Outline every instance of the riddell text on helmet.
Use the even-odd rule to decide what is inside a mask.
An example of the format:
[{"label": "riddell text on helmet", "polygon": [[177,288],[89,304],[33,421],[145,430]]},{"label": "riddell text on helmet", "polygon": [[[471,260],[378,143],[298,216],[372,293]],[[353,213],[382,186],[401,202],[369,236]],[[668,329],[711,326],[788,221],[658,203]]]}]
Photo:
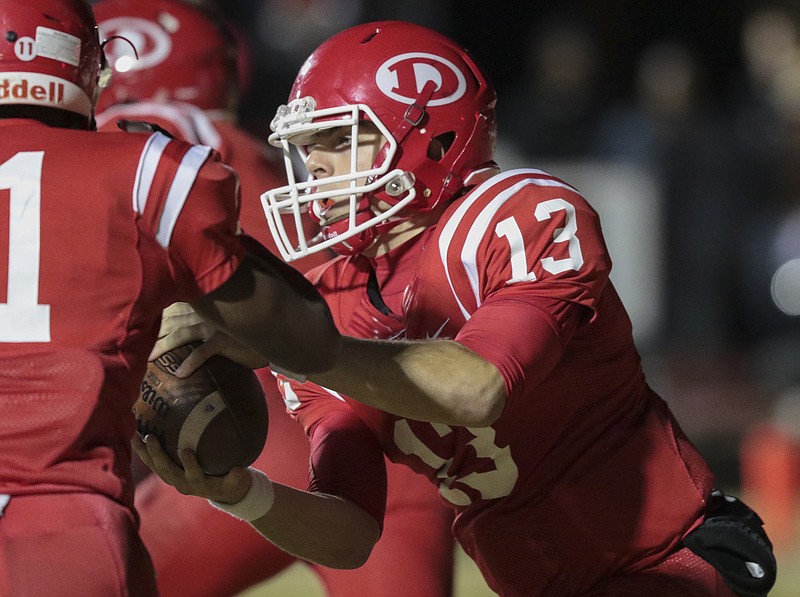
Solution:
[{"label": "riddell text on helmet", "polygon": [[22,78],[14,77],[13,79],[5,78],[0,78],[0,101],[12,99],[20,101],[31,100],[47,105],[59,104],[64,104],[65,94],[65,87],[64,83],[53,81],[43,85],[30,83],[27,78]]}]

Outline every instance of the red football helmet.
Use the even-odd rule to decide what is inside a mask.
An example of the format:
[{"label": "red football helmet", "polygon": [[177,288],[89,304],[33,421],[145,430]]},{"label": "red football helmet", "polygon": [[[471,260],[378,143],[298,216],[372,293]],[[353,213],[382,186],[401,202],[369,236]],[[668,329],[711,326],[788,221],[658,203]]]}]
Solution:
[{"label": "red football helmet", "polygon": [[106,41],[105,50],[113,73],[110,84],[100,97],[98,112],[116,104],[146,100],[187,102],[203,110],[233,110],[238,99],[238,44],[233,34],[211,10],[198,3],[178,0],[102,0],[94,5],[101,38]]},{"label": "red football helmet", "polygon": [[0,0],[0,22],[2,29],[0,44],[0,105],[27,105],[61,109],[90,119],[97,96],[103,59],[96,23],[91,9],[85,0]]},{"label": "red football helmet", "polygon": [[[284,258],[290,260],[328,248],[344,254],[363,251],[383,231],[417,213],[428,211],[445,202],[483,175],[497,170],[493,160],[495,141],[495,92],[466,50],[448,38],[428,28],[404,22],[390,21],[357,25],[337,34],[319,46],[302,66],[292,88],[288,105],[280,107],[271,125],[270,143],[283,148],[289,185],[263,193],[262,201],[271,231]],[[305,161],[305,148],[321,130],[350,125],[352,144],[357,142],[359,123],[370,120],[387,140],[370,171],[358,171],[354,165],[348,175],[298,182],[294,174],[290,152],[294,147]],[[302,212],[318,213],[324,200],[343,194],[328,185],[340,185],[344,181],[349,181],[350,216],[323,229],[321,234],[309,240],[302,233]],[[293,213],[300,245],[292,246],[279,214]],[[392,206],[384,211],[376,210],[376,199]],[[435,142],[444,148],[444,154],[428,151]]]}]

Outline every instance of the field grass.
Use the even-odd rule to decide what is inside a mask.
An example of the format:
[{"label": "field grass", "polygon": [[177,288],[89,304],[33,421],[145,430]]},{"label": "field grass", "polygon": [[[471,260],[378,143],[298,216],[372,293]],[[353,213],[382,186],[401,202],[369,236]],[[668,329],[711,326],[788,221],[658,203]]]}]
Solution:
[{"label": "field grass", "polygon": [[[276,578],[267,581],[239,595],[238,597],[326,597],[321,585],[314,574],[304,564],[295,564]],[[489,589],[472,561],[459,549],[456,554],[456,564],[454,583],[454,597],[496,597],[496,593]],[[375,597],[389,597],[376,595]]]},{"label": "field grass", "polygon": [[776,552],[776,556],[778,564],[778,576],[775,588],[770,593],[770,597],[796,597],[800,596],[800,519],[795,525],[795,540],[793,545],[784,548]]},{"label": "field grass", "polygon": [[[261,584],[239,595],[238,597],[326,597],[319,582],[314,575],[307,567],[301,564],[296,564],[277,577]],[[798,543],[794,549],[788,549],[778,555],[779,572],[776,585],[769,597],[800,597],[800,534],[798,534]],[[456,565],[454,597],[496,597],[496,594],[487,587],[476,567],[466,555],[459,550],[456,556]]]}]

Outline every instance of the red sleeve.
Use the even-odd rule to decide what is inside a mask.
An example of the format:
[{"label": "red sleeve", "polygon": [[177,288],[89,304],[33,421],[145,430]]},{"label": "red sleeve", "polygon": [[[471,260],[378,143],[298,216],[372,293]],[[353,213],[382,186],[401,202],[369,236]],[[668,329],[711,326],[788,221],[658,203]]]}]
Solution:
[{"label": "red sleeve", "polygon": [[373,433],[357,414],[335,393],[331,393],[313,383],[300,384],[279,376],[279,385],[290,414],[302,424],[310,440],[310,472],[309,491],[332,494],[343,497],[357,504],[374,517],[382,529],[386,505],[387,485],[384,453]]},{"label": "red sleeve", "polygon": [[238,178],[234,171],[219,161],[219,156],[207,147],[192,145],[156,133],[150,136],[142,151],[133,193],[134,208],[139,215],[139,226],[142,231],[156,240],[167,252],[172,275],[180,288],[194,289],[193,294],[206,294],[213,291],[228,279],[240,264],[243,252],[238,234]]},{"label": "red sleeve", "polygon": [[564,348],[580,324],[587,321],[591,315],[590,309],[570,302],[539,296],[531,292],[531,284],[522,284],[509,287],[486,300],[459,332],[455,340],[495,365],[501,373],[505,381],[508,399],[512,400],[522,393],[525,386],[532,387],[540,383],[552,370],[562,357]]},{"label": "red sleeve", "polygon": [[576,190],[562,182],[524,170],[516,175],[498,179],[496,183],[478,189],[459,202],[453,204],[438,234],[438,249],[447,280],[464,314],[473,313],[496,293],[503,293],[512,286],[534,283],[536,296],[579,304],[594,310],[608,280],[611,262],[603,237],[599,215]]},{"label": "red sleeve", "polygon": [[238,211],[238,180],[234,171],[216,159],[214,153],[200,170],[175,227],[169,249],[170,256],[192,272],[202,292],[208,294],[227,281],[242,261],[244,252],[239,235]]},{"label": "red sleeve", "polygon": [[313,427],[310,437],[311,446],[310,461],[311,470],[309,487],[310,491],[332,494],[343,497],[357,504],[372,515],[382,528],[385,513],[387,484],[383,453],[373,434],[354,413],[340,410],[329,414]]}]

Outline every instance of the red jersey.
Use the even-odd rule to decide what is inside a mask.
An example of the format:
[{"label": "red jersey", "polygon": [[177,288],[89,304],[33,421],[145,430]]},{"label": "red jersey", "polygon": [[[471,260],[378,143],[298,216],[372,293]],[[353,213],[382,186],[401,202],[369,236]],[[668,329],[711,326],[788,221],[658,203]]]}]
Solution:
[{"label": "red jersey", "polygon": [[223,284],[239,266],[243,253],[238,234],[237,177],[210,148],[186,144],[161,134],[101,133],[54,128],[29,120],[0,121],[0,378],[0,421],[0,493],[14,494],[86,491],[102,493],[130,505],[132,501],[129,472],[134,421],[131,411],[159,325],[162,309],[176,300],[191,301]]},{"label": "red jersey", "polygon": [[[507,596],[564,595],[581,594],[607,577],[648,568],[674,550],[682,537],[701,522],[714,479],[707,465],[676,424],[664,402],[647,386],[632,336],[631,323],[609,277],[611,266],[597,214],[573,187],[538,170],[515,170],[493,177],[450,206],[434,229],[370,264],[362,257],[342,258],[312,273],[343,333],[358,337],[453,338],[493,363],[503,375],[508,394],[503,415],[489,428],[466,428],[409,420],[368,407],[311,383],[282,382],[285,399],[312,436],[312,452],[336,451],[336,429],[358,417],[391,460],[405,463],[437,484],[441,497],[457,510],[454,533],[495,591]],[[320,461],[348,462],[331,475],[315,468],[317,490],[342,493],[380,518],[383,488],[375,477],[369,445],[353,453],[343,441],[338,453],[317,456]],[[377,285],[392,297],[402,296],[399,308],[375,298]]]}]

